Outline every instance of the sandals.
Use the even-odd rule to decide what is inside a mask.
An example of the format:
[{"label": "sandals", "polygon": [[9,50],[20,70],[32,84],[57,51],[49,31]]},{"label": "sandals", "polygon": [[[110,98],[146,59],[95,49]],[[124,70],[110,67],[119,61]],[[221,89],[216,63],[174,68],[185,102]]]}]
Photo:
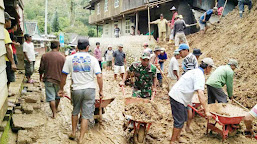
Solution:
[{"label": "sandals", "polygon": [[69,137],[70,140],[75,140],[76,136],[72,134],[70,134]]}]

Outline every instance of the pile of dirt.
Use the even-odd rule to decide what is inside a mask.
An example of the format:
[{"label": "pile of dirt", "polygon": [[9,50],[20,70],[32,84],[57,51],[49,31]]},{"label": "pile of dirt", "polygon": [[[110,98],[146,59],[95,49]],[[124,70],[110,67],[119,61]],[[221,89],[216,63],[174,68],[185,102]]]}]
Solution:
[{"label": "pile of dirt", "polygon": [[207,30],[207,33],[203,35],[200,33],[193,34],[188,37],[189,43],[191,48],[200,48],[203,54],[200,59],[207,57],[211,57],[214,61],[216,66],[224,65],[227,64],[228,60],[232,58],[237,59],[239,63],[239,67],[235,70],[234,81],[234,98],[248,108],[252,108],[256,103],[257,97],[256,98],[257,92],[256,86],[257,86],[256,80],[257,74],[257,50],[256,52],[257,44],[257,29],[253,27],[257,24],[257,4],[255,4],[252,9],[250,13],[246,10],[243,18],[239,18],[238,9],[236,9],[228,14],[226,17],[222,18],[221,22],[215,24]]},{"label": "pile of dirt", "polygon": [[132,116],[132,118],[130,119],[138,121],[146,122],[150,123],[155,121],[159,119],[159,114],[157,105],[152,101],[148,100],[150,101],[147,103],[140,102],[129,104],[125,106],[125,110],[124,114],[127,115]]},{"label": "pile of dirt", "polygon": [[232,117],[245,116],[247,113],[248,112],[243,109],[239,107],[235,106],[231,104],[220,103],[216,103],[214,104],[210,104],[208,105],[209,107],[210,112],[216,113],[224,116]]}]

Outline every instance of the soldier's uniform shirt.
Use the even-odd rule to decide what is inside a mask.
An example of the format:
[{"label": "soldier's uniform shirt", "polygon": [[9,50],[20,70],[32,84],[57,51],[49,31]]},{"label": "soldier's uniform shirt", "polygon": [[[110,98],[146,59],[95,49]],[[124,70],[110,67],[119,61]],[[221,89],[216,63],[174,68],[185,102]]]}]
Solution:
[{"label": "soldier's uniform shirt", "polygon": [[129,72],[133,72],[135,77],[135,81],[133,89],[133,93],[132,95],[133,97],[137,97],[144,98],[151,97],[152,93],[152,87],[154,79],[155,78],[157,77],[156,68],[153,64],[150,64],[146,67],[142,66],[141,62],[134,62],[136,63],[132,63],[132,65],[126,70]]}]

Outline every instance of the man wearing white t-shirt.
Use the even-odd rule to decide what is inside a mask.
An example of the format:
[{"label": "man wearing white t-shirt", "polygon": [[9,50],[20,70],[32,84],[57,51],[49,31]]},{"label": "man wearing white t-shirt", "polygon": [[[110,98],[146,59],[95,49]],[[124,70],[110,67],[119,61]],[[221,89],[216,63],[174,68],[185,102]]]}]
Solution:
[{"label": "man wearing white t-shirt", "polygon": [[85,133],[88,126],[88,121],[93,118],[95,107],[95,93],[96,85],[94,79],[95,74],[97,78],[97,82],[99,86],[99,94],[100,98],[103,98],[103,81],[100,67],[97,59],[88,53],[89,47],[89,41],[86,39],[78,39],[78,46],[79,52],[73,55],[67,57],[62,71],[62,77],[60,87],[59,96],[63,96],[66,94],[63,90],[66,80],[68,74],[71,73],[73,83],[72,88],[73,86],[72,97],[73,106],[72,117],[72,134],[68,137],[73,140],[74,140],[76,136],[77,125],[78,121],[78,115],[82,110],[82,117],[80,135],[78,143],[82,143],[83,138]]},{"label": "man wearing white t-shirt", "polygon": [[33,79],[32,81],[31,77],[34,71],[35,59],[35,55],[34,44],[32,43],[32,39],[30,35],[28,34],[26,34],[24,35],[25,41],[23,45],[24,58],[25,70],[25,75],[27,79],[28,84],[29,83],[33,83]]},{"label": "man wearing white t-shirt", "polygon": [[197,91],[200,102],[203,107],[205,111],[206,116],[210,119],[211,115],[209,112],[207,105],[207,100],[204,94],[205,78],[204,74],[209,74],[211,71],[214,64],[213,60],[210,58],[204,58],[199,68],[192,70],[189,71],[183,75],[175,85],[174,85],[169,93],[172,112],[173,117],[174,121],[174,126],[171,140],[171,144],[175,143],[177,141],[182,141],[178,138],[180,138],[180,134],[184,124],[187,120],[188,116],[187,115],[187,105],[191,103],[192,103],[192,99],[195,91],[196,93]]},{"label": "man wearing white t-shirt", "polygon": [[171,85],[176,81],[174,80],[178,81],[179,79],[179,66],[178,59],[180,59],[180,54],[176,49],[173,53],[174,56],[171,58],[168,70],[168,76],[171,80],[169,84],[169,88],[171,88]]}]

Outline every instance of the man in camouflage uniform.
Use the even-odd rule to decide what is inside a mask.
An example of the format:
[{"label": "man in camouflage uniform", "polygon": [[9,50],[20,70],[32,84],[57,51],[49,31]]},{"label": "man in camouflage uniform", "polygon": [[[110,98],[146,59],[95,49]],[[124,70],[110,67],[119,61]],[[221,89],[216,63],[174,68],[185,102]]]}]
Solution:
[{"label": "man in camouflage uniform", "polygon": [[143,52],[143,53],[140,59],[142,61],[140,62],[134,62],[127,70],[124,76],[122,81],[120,82],[120,86],[124,86],[126,84],[124,84],[127,78],[129,72],[133,72],[135,77],[135,80],[133,88],[133,92],[132,96],[134,97],[145,98],[151,99],[152,93],[155,92],[156,92],[156,88],[157,78],[156,67],[152,64],[149,61],[150,57],[150,53],[148,52]]}]

